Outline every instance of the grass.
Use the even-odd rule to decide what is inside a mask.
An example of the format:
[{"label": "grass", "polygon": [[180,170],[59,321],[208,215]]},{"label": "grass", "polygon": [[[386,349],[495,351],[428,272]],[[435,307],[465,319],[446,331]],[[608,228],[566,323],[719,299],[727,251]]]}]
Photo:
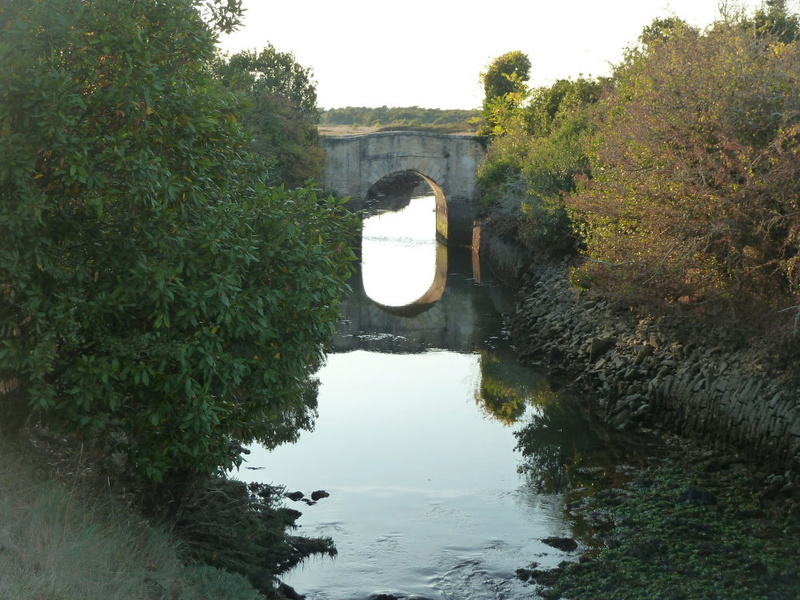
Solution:
[{"label": "grass", "polygon": [[24,441],[13,443],[0,440],[0,598],[19,600],[252,600],[262,598],[244,577],[206,566],[185,566],[181,560],[179,547],[166,530],[137,516],[132,510],[108,494],[87,491],[77,482],[64,481],[53,474],[33,444]]}]

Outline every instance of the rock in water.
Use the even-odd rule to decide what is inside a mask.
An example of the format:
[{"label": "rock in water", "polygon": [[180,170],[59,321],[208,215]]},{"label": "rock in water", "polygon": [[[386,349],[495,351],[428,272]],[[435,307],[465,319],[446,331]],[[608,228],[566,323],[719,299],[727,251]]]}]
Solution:
[{"label": "rock in water", "polygon": [[578,547],[577,543],[573,538],[557,537],[549,537],[541,540],[544,543],[552,547],[567,552],[574,552]]}]

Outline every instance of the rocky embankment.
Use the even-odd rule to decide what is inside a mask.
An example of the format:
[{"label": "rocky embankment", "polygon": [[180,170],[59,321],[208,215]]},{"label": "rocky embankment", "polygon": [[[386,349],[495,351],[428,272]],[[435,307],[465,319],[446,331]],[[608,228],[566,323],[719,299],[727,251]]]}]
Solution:
[{"label": "rocky embankment", "polygon": [[522,362],[540,364],[566,383],[571,390],[589,399],[593,410],[618,429],[663,427],[687,435],[711,446],[735,449],[762,466],[768,465],[773,473],[767,484],[769,494],[795,496],[800,479],[800,393],[787,373],[771,368],[764,351],[731,343],[725,333],[662,321],[638,314],[570,286],[565,266],[535,267],[524,279],[517,308],[509,324],[512,341]]}]

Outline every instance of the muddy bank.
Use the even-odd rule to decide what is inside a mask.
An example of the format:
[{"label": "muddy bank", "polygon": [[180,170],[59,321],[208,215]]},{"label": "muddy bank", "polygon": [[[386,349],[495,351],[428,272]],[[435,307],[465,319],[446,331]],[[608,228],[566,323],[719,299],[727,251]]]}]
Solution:
[{"label": "muddy bank", "polygon": [[618,429],[662,428],[687,435],[710,447],[738,449],[752,461],[784,475],[784,486],[795,486],[800,479],[800,394],[789,373],[772,368],[765,351],[732,340],[726,332],[700,328],[689,321],[677,323],[639,314],[584,291],[578,291],[568,283],[566,264],[539,265],[521,274],[520,261],[507,244],[496,243],[490,262],[501,272],[519,275],[518,305],[508,325],[512,341],[522,363],[541,365],[566,384],[572,392],[589,399],[593,411]]}]

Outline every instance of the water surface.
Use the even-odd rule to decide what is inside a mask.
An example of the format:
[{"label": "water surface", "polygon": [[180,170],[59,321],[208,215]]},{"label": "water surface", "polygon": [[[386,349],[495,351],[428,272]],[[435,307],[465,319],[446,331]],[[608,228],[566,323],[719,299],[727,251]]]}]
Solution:
[{"label": "water surface", "polygon": [[[541,374],[518,366],[500,338],[501,312],[510,306],[508,297],[484,277],[479,280],[469,253],[446,252],[447,282],[440,299],[400,314],[394,310],[425,296],[436,276],[437,251],[440,269],[443,249],[435,243],[432,198],[413,200],[406,210],[365,222],[362,272],[353,281],[354,292],[343,308],[346,319],[325,366],[320,371],[319,414],[314,432],[303,433],[298,443],[268,451],[255,447],[241,477],[285,486],[288,491],[326,490],[330,495],[310,507],[300,502],[288,504],[302,511],[300,534],[333,537],[339,553],[335,559],[313,559],[284,576],[284,580],[312,600],[362,600],[380,592],[442,600],[495,600],[535,596],[532,588],[514,578],[515,570],[534,561],[552,567],[567,556],[540,541],[549,536],[570,536],[570,524],[564,519],[563,498],[535,483],[540,479],[526,467],[532,463],[518,452],[515,431],[541,420],[557,397]],[[560,457],[588,432],[579,418],[558,420],[558,443],[543,445],[542,451]]]}]

